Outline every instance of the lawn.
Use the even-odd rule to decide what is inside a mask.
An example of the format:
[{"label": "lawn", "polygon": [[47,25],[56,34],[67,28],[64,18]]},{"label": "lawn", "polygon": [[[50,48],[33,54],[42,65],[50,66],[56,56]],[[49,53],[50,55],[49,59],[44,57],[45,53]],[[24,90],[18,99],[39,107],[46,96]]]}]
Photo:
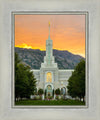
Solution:
[{"label": "lawn", "polygon": [[85,103],[77,100],[52,100],[48,101],[44,100],[21,100],[16,102],[15,101],[15,105],[85,105]]}]

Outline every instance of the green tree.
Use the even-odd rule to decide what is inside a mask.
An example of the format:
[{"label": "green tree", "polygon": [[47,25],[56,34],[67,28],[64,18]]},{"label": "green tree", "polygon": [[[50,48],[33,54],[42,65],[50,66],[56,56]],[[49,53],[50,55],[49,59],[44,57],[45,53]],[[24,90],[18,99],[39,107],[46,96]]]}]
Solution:
[{"label": "green tree", "polygon": [[58,95],[60,95],[60,89],[59,88],[55,90],[55,94]]},{"label": "green tree", "polygon": [[43,89],[40,88],[38,91],[38,95],[42,95],[43,93]]},{"label": "green tree", "polygon": [[82,60],[80,62],[75,68],[74,72],[73,72],[71,77],[69,78],[68,83],[68,87],[67,85],[68,90],[68,94],[72,96],[73,97],[79,97],[81,101],[81,99],[82,97],[84,101],[85,91],[85,62],[86,61]]},{"label": "green tree", "polygon": [[34,94],[34,91],[36,87],[36,79],[35,79],[33,74],[30,69],[30,67],[25,65],[26,64],[23,64],[19,58],[17,53],[15,53],[15,98],[19,98],[17,97],[23,98],[24,97],[29,98],[31,94]]}]

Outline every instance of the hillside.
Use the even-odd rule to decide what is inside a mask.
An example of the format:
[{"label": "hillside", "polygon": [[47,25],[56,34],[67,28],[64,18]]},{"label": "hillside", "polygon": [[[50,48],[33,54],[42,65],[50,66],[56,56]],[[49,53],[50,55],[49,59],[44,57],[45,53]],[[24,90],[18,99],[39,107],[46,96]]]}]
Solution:
[{"label": "hillside", "polygon": [[[20,58],[24,63],[28,64],[31,68],[32,69],[39,69],[41,66],[41,62],[42,64],[45,55],[45,51],[41,51],[37,49],[37,50],[30,49],[20,48],[15,47],[15,52],[17,52]],[[54,57],[55,55],[55,60],[58,64],[58,68],[61,69],[73,69],[77,64],[78,63],[80,62],[80,59],[84,59],[84,58],[78,55],[75,55],[67,51],[65,51],[55,50],[54,48],[53,53]]]}]

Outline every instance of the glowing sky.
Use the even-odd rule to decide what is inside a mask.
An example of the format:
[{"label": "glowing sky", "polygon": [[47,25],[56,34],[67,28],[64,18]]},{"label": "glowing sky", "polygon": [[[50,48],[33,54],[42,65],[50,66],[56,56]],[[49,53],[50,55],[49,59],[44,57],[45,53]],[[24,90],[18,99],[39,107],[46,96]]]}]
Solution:
[{"label": "glowing sky", "polygon": [[85,15],[15,15],[15,45],[16,47],[27,48],[37,49],[44,50],[46,49],[46,41],[48,38],[48,26],[49,20],[50,22],[50,36],[53,41],[53,49],[63,50],[67,50],[72,53],[81,55],[81,56],[85,57]]}]

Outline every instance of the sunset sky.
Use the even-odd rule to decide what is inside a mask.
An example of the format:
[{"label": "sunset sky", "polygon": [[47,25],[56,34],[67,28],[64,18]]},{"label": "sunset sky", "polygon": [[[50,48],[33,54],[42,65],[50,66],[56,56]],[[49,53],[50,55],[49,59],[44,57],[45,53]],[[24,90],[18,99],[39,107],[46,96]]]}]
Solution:
[{"label": "sunset sky", "polygon": [[53,41],[53,49],[64,50],[68,50],[68,51],[73,53],[74,54],[78,54],[84,57],[85,57],[85,15],[15,15],[15,47],[28,48],[44,50],[46,49],[46,41],[48,38],[48,24],[50,21],[50,36]]}]

